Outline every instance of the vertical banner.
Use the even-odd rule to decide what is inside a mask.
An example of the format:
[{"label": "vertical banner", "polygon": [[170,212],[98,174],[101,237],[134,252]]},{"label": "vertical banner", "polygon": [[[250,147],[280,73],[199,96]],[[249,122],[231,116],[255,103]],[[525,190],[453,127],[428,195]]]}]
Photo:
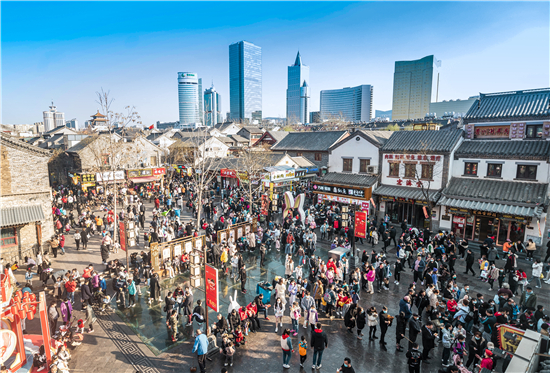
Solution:
[{"label": "vertical banner", "polygon": [[206,263],[205,268],[205,273],[206,277],[205,281],[206,295],[206,300],[207,306],[216,312],[219,312],[219,302],[218,279],[218,269]]},{"label": "vertical banner", "polygon": [[119,236],[120,246],[123,251],[126,251],[127,247],[126,242],[126,230],[125,223],[123,222],[119,222]]},{"label": "vertical banner", "polygon": [[361,201],[361,210],[367,214],[367,217],[369,213],[370,205],[368,201]]},{"label": "vertical banner", "polygon": [[366,238],[367,219],[367,215],[365,212],[361,211],[357,211],[355,214],[355,226],[354,230],[355,234],[354,233],[355,237]]},{"label": "vertical banner", "polygon": [[426,206],[422,206],[424,207],[422,208],[424,213],[425,218],[428,219],[430,218],[429,213],[428,215],[428,211]]}]

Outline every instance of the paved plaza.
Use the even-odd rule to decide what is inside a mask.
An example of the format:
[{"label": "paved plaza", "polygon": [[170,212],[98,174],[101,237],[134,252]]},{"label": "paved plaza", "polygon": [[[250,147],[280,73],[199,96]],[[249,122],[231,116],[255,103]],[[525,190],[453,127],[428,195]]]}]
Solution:
[{"label": "paved plaza", "polygon": [[[141,287],[144,295],[136,297],[136,308],[120,309],[112,302],[113,311],[106,314],[97,314],[98,319],[94,333],[85,335],[84,343],[72,352],[73,358],[70,362],[71,372],[102,373],[167,372],[186,372],[191,366],[197,366],[195,357],[191,352],[194,330],[198,325],[186,327],[180,323],[180,338],[174,344],[168,336],[165,313],[162,309],[165,302],[158,302],[148,306],[146,294],[147,287]],[[395,351],[395,325],[389,328],[386,338],[388,351],[382,351],[378,342],[369,342],[367,337],[360,341],[344,327],[343,319],[329,320],[323,317],[321,321],[328,337],[328,347],[324,353],[322,371],[333,372],[342,364],[344,357],[350,357],[356,372],[407,372],[405,353]],[[261,329],[257,334],[249,333],[246,345],[237,349],[233,367],[228,367],[230,372],[283,372],[282,355],[279,341],[281,332],[275,333],[274,316],[270,309],[270,320],[266,321],[260,316]],[[275,276],[284,275],[284,252],[272,250],[266,254],[266,267],[261,269],[255,254],[243,253],[248,274],[246,295],[240,292],[240,282],[234,283],[230,277],[220,276],[220,298],[222,314],[226,315],[230,297],[237,290],[237,300],[240,305],[247,305],[256,296],[256,284],[261,281],[272,281]],[[101,271],[104,267],[101,263],[99,251],[99,236],[93,236],[87,252],[75,251],[72,237],[67,236],[66,255],[59,255],[53,262],[53,270],[78,268],[81,272],[83,267],[91,263]],[[390,315],[398,314],[398,301],[405,295],[408,285],[412,280],[412,271],[403,272],[400,286],[390,281],[390,290],[370,295],[363,293],[359,303],[363,308],[388,306]],[[470,284],[471,293],[483,293],[486,299],[492,298],[496,292],[489,291],[489,285],[470,275],[464,275],[464,261],[459,259],[456,268],[459,285]],[[291,371],[300,371],[297,345],[300,337],[304,334],[309,342],[311,331],[300,326],[299,335],[291,338],[296,349],[290,361]],[[429,365],[423,363],[422,372],[436,372],[440,367],[442,347],[438,346],[433,352],[434,357]],[[188,279],[188,275],[180,275],[173,279],[165,279],[162,283],[162,297],[177,284],[184,284]],[[220,372],[223,365],[223,358],[217,353],[207,364],[207,372]],[[544,284],[542,289],[537,289],[538,304],[550,305],[548,285]],[[319,240],[317,254],[326,260],[329,242]],[[36,319],[28,322],[27,332],[37,333],[39,325]],[[205,293],[200,289],[194,289],[194,300],[203,299]],[[310,350],[304,371],[311,371],[312,350]],[[371,250],[371,244],[358,244],[358,250]],[[395,262],[395,247],[387,253],[391,262]],[[111,257],[125,260],[125,252],[119,252]],[[531,264],[522,259],[519,263],[527,269]],[[290,327],[290,318],[285,316],[285,327]],[[83,312],[77,311],[76,318],[85,318]],[[209,315],[211,323],[215,318],[215,313],[211,311]],[[79,295],[77,295],[76,309],[80,309]],[[183,219],[187,221],[191,217],[186,213]],[[22,271],[18,271],[17,276],[22,280]],[[380,252],[381,244],[374,248]],[[152,208],[148,204],[148,215]],[[108,292],[112,292],[109,281]],[[51,282],[48,291],[52,291]]]}]

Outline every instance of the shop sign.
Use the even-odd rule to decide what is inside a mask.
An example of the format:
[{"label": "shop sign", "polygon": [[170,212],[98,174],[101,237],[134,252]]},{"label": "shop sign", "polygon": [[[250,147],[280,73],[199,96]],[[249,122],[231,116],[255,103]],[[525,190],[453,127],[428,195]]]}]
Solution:
[{"label": "shop sign", "polygon": [[96,181],[96,175],[94,174],[81,174],[80,177],[81,180],[80,180],[82,184],[89,184],[94,185]]},{"label": "shop sign", "polygon": [[307,174],[308,173],[315,173],[319,171],[320,170],[316,167],[313,167],[309,168],[305,168]]},{"label": "shop sign", "polygon": [[437,162],[441,161],[442,156],[438,155],[430,155],[404,154],[385,154],[383,159],[392,160],[417,161],[422,161]]},{"label": "shop sign", "polygon": [[205,283],[206,291],[206,300],[207,306],[216,312],[219,312],[219,298],[218,283],[219,285],[218,278],[218,269],[206,263],[205,268],[206,285]]},{"label": "shop sign", "polygon": [[355,204],[361,206],[361,210],[366,211],[368,212],[369,202],[367,201],[359,200],[350,198],[342,197],[331,195],[318,194],[318,197],[319,203],[323,200],[325,200],[337,202],[347,204]]},{"label": "shop sign", "polygon": [[114,171],[100,173],[96,173],[96,179],[98,182],[109,181],[120,180],[124,180],[124,171],[120,170],[121,171],[117,171],[113,172]]},{"label": "shop sign", "polygon": [[[515,352],[521,341],[525,332],[524,330],[517,328],[504,324],[498,326],[498,340],[500,345],[500,349],[513,354]],[[505,337],[505,333],[507,332],[514,334],[517,336],[515,339]]]},{"label": "shop sign", "polygon": [[446,207],[447,213],[454,214],[463,214],[468,215],[470,214],[470,210],[461,208]]},{"label": "shop sign", "polygon": [[466,218],[461,216],[453,216],[453,223],[460,224],[460,225],[465,224],[466,220]]},{"label": "shop sign", "polygon": [[394,200],[394,198],[392,197],[386,196],[382,196],[380,197],[381,201],[389,202],[393,202]]},{"label": "shop sign", "polygon": [[235,178],[237,177],[236,172],[235,170],[227,169],[222,169],[221,168],[220,173],[222,177]]},{"label": "shop sign", "polygon": [[364,189],[352,188],[346,187],[342,187],[326,185],[315,183],[313,183],[313,190],[316,191],[336,194],[345,196],[361,198],[365,198],[365,193]]},{"label": "shop sign", "polygon": [[248,180],[248,173],[246,172],[238,172],[237,175],[238,179],[240,179],[242,181],[248,182],[249,178]]},{"label": "shop sign", "polygon": [[510,126],[476,126],[474,132],[476,138],[508,138],[510,133]]},{"label": "shop sign", "polygon": [[500,219],[511,220],[523,223],[526,223],[529,219],[526,217],[522,216],[504,215],[500,215],[499,217]]},{"label": "shop sign", "polygon": [[166,173],[166,169],[164,168],[153,168],[153,175],[157,176],[161,175],[165,175]]},{"label": "shop sign", "polygon": [[493,212],[484,211],[474,210],[472,212],[473,215],[488,217],[491,217],[495,218],[497,217],[497,213]]},{"label": "shop sign", "polygon": [[300,170],[296,170],[295,173],[295,177],[300,178],[304,177],[306,174],[306,170],[304,169]]},{"label": "shop sign", "polygon": [[277,171],[271,172],[270,176],[270,180],[273,181],[279,181],[287,179],[291,179],[295,178],[295,170],[293,169],[291,170],[281,171]]},{"label": "shop sign", "polygon": [[359,212],[355,212],[355,228],[354,233],[355,237],[366,238],[366,231],[367,223],[366,225],[367,219],[367,215],[366,213],[362,211],[357,211]]},{"label": "shop sign", "polygon": [[154,174],[153,173],[152,169],[139,169],[135,170],[128,170],[128,178],[148,177],[152,176]]}]

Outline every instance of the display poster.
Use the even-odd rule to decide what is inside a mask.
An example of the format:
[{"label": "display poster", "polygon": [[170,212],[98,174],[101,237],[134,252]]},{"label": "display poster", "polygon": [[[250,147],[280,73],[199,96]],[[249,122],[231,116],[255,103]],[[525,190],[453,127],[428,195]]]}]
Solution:
[{"label": "display poster", "polygon": [[218,269],[206,263],[205,268],[206,285],[205,283],[206,291],[206,300],[207,306],[216,312],[219,312],[219,302],[218,279]]}]

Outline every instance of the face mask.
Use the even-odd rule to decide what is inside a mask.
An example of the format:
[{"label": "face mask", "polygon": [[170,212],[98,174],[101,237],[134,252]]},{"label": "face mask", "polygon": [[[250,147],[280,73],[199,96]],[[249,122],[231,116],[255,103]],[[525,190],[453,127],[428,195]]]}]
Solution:
[{"label": "face mask", "polygon": [[475,337],[476,340],[480,340],[480,337]]}]

